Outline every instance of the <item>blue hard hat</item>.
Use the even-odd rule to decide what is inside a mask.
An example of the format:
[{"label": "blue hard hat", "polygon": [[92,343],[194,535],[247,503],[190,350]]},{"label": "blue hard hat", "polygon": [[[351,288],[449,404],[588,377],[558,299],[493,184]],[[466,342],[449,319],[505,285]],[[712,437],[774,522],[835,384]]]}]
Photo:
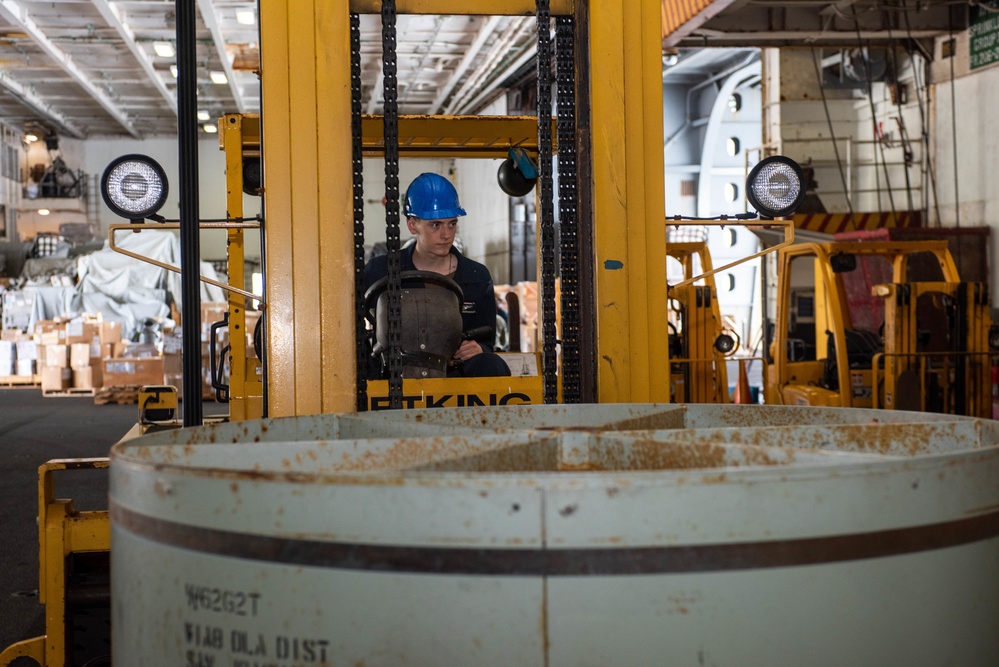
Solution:
[{"label": "blue hard hat", "polygon": [[460,205],[457,192],[453,185],[449,180],[438,174],[428,172],[420,175],[411,183],[406,193],[405,216],[429,220],[454,218],[467,215],[465,211]]}]

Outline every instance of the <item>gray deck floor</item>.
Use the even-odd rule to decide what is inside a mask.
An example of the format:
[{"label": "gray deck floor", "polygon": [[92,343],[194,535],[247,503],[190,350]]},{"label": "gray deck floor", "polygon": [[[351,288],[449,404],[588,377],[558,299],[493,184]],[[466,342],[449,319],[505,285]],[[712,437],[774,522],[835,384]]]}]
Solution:
[{"label": "gray deck floor", "polygon": [[[38,533],[36,521],[38,510],[38,467],[50,459],[106,457],[112,445],[137,423],[137,405],[94,405],[93,397],[43,397],[39,388],[0,388],[0,463],[3,472],[0,476],[0,531],[0,650],[15,642],[44,634],[44,608],[38,603]],[[72,498],[77,510],[106,509],[107,483],[106,470],[63,473],[56,477],[56,493],[58,497]],[[205,403],[204,415],[225,414],[226,405]]]}]

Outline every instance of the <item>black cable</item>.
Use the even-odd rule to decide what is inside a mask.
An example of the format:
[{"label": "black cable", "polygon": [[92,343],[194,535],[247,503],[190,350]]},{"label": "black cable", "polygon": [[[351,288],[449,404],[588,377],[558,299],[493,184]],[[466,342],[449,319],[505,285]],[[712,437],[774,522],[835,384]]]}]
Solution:
[{"label": "black cable", "polygon": [[[890,208],[893,216],[897,219],[897,214],[888,170],[887,161],[885,157],[883,141],[879,138],[879,134],[877,130],[877,114],[873,99],[873,82],[868,60],[863,54],[864,44],[861,34],[855,7],[851,5],[858,46],[861,50],[861,57],[864,64],[865,79],[867,83],[868,99],[872,117],[872,133],[877,143],[877,148],[875,152],[875,174],[877,178],[877,153],[880,148],[882,166],[884,173]],[[877,188],[878,212],[882,214],[880,182],[878,179]],[[872,52],[868,42],[867,51],[869,57]]]},{"label": "black cable", "polygon": [[384,138],[386,237],[388,252],[388,334],[389,408],[402,409],[402,367],[401,352],[402,338],[401,277],[399,207],[398,106],[396,12],[396,0],[382,0],[383,101],[384,111],[383,122]]},{"label": "black cable", "polygon": [[350,16],[351,62],[351,97],[353,217],[354,221],[354,278],[355,300],[355,357],[357,378],[356,395],[358,411],[367,411],[367,381],[366,374],[368,357],[364,307],[364,204],[363,181],[363,158],[361,133],[362,121],[361,61],[360,48],[360,16],[352,12]]},{"label": "black cable", "polygon": [[183,404],[183,427],[198,426],[203,423],[203,408],[201,399],[201,361],[200,262],[200,249],[197,123],[196,3],[191,0],[175,0],[176,11],[178,122],[181,221],[179,229],[181,260],[183,395],[190,398]]},{"label": "black cable", "polygon": [[542,358],[545,404],[558,403],[558,361],[556,349],[555,272],[555,252],[554,197],[552,173],[552,145],[551,122],[552,109],[551,86],[551,69],[552,59],[550,8],[548,0],[537,0],[537,107],[538,129],[538,160],[540,191],[539,210],[540,245],[541,255],[540,306],[542,321]]},{"label": "black cable", "polygon": [[[913,67],[915,88],[916,92],[921,124],[921,142],[923,149],[923,157],[930,183],[936,213],[937,225],[939,226],[941,220],[935,174],[932,164],[929,158],[929,138],[927,130],[926,115],[923,105],[923,89],[919,79],[919,68]],[[915,43],[912,33],[906,0],[900,0],[904,10],[903,17],[906,23],[906,30],[910,42]],[[921,59],[925,67],[926,58]]]},{"label": "black cable", "polygon": [[953,28],[953,17],[951,13],[949,24],[949,34],[951,46],[950,67],[951,106],[952,116],[952,134],[954,167],[955,209],[955,227],[960,228],[960,207],[958,171],[956,105],[955,74],[955,67],[954,62],[956,58],[955,48],[956,44]]},{"label": "black cable", "polygon": [[900,140],[903,152],[904,171],[908,206],[909,211],[913,210],[912,188],[909,173],[909,167],[911,160],[906,158],[907,150],[906,130],[902,113],[901,100],[901,90],[898,79],[898,74],[899,70],[895,52],[896,44],[892,34],[890,21],[886,21],[890,47],[890,63],[893,75],[892,78],[895,92],[893,96],[898,112],[898,120],[900,136]]},{"label": "black cable", "polygon": [[843,192],[845,197],[850,215],[850,224],[855,230],[854,212],[844,171],[841,157],[838,150],[838,145],[834,131],[824,86],[822,84],[821,72],[819,67],[817,55],[813,45],[812,50],[813,63],[816,75],[817,83],[820,89],[828,127],[843,188]]}]

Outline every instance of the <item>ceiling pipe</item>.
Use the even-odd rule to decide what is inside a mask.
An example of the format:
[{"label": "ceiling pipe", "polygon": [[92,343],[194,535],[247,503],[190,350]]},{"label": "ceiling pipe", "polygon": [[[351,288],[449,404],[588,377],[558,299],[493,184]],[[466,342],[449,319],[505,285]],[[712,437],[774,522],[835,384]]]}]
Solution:
[{"label": "ceiling pipe", "polygon": [[427,109],[426,113],[433,115],[439,111],[462,75],[466,72],[485,44],[489,37],[495,30],[501,19],[497,16],[491,16],[478,32],[453,73],[441,89],[436,98]]},{"label": "ceiling pipe", "polygon": [[236,80],[231,61],[225,47],[225,40],[217,20],[212,0],[198,0],[198,5],[203,22],[210,32],[225,74],[232,95],[239,113],[246,113],[246,106]]},{"label": "ceiling pipe", "polygon": [[68,54],[57,46],[38,26],[23,6],[14,0],[0,0],[0,15],[14,26],[24,32],[78,84],[117,122],[134,138],[141,139],[142,135],[125,112],[106,94],[91,82],[90,78],[79,68]]},{"label": "ceiling pipe", "polygon": [[445,109],[444,114],[451,114],[461,107],[484,78],[492,73],[496,62],[509,52],[510,45],[514,43],[519,36],[525,32],[524,25],[533,27],[535,20],[531,18],[523,18],[519,21],[511,21],[507,28],[491,47],[484,58],[483,62],[478,65],[472,75],[464,83]]},{"label": "ceiling pipe", "polygon": [[[433,35],[425,41],[426,49],[416,68],[417,73],[424,69],[424,66],[429,56],[432,49],[432,45],[436,43],[446,20],[443,16],[436,16]],[[398,100],[399,105],[405,104],[408,100],[408,96],[411,91],[418,89],[417,82],[414,80],[401,95]],[[405,31],[408,26],[404,22],[401,31]],[[404,21],[408,21],[408,17],[403,16]]]},{"label": "ceiling pipe", "polygon": [[381,60],[378,60],[378,74],[368,102],[366,113],[370,115],[375,113],[378,109],[378,104],[383,100],[379,97],[379,93],[384,89],[384,75]]},{"label": "ceiling pipe", "polygon": [[[495,76],[491,82],[481,89],[479,93],[468,103],[464,107],[460,113],[474,113],[479,107],[487,102],[490,95],[501,86],[505,78],[504,76]],[[528,49],[523,52],[519,58],[512,62],[509,66],[505,68],[504,72],[516,72],[533,60],[536,57],[537,45],[535,40]]]},{"label": "ceiling pipe", "polygon": [[6,89],[9,94],[28,109],[47,120],[58,129],[60,134],[77,139],[82,139],[86,138],[86,132],[63,114],[55,110],[35,93],[27,89],[20,83],[12,79],[6,72],[0,71],[0,87]]},{"label": "ceiling pipe", "polygon": [[141,48],[136,40],[135,33],[125,20],[116,4],[112,4],[104,0],[92,0],[94,6],[104,19],[118,34],[145,72],[150,81],[166,101],[175,115],[178,109],[177,96],[167,88],[162,76],[155,70],[152,60],[146,51]]}]

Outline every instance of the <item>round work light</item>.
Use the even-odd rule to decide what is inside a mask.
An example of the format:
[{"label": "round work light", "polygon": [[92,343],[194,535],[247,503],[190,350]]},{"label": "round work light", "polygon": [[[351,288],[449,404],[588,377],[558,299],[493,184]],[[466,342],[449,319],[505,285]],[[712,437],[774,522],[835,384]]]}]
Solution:
[{"label": "round work light", "polygon": [[771,156],[758,163],[751,171],[747,179],[746,195],[750,203],[762,217],[776,218],[792,214],[801,204],[805,195],[803,172],[795,161],[783,156]]},{"label": "round work light", "polygon": [[168,194],[168,183],[165,172],[157,162],[148,156],[133,154],[118,157],[111,162],[103,173],[101,181],[101,193],[106,204],[117,215],[132,220],[140,220],[154,215],[164,204]]}]

